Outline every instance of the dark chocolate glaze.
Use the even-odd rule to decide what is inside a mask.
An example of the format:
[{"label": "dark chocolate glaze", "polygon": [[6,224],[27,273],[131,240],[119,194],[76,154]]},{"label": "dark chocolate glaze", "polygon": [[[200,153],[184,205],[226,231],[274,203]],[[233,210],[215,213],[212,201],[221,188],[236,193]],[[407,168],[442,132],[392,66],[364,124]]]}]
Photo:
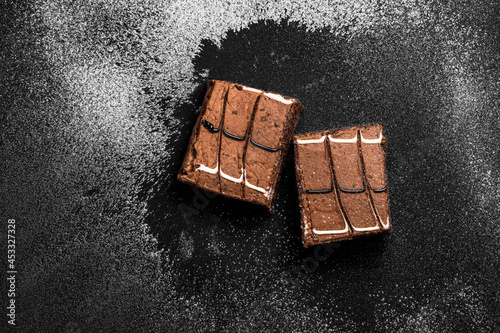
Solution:
[{"label": "dark chocolate glaze", "polygon": [[246,139],[247,133],[249,131],[245,132],[245,135],[241,137],[240,136],[236,136],[231,134],[226,131],[225,126],[223,126],[223,132],[226,136],[235,140],[242,141]]},{"label": "dark chocolate glaze", "polygon": [[364,181],[363,182],[363,188],[361,189],[345,189],[341,187],[341,186],[337,184],[339,189],[343,192],[346,193],[361,193],[365,191],[366,189],[366,185]]},{"label": "dark chocolate glaze", "polygon": [[[255,116],[258,104],[262,95],[260,94],[259,94],[255,102],[253,107],[252,112],[245,135],[250,132],[253,126],[252,126]],[[243,151],[242,162],[243,169],[245,170],[246,164],[246,158],[249,140],[245,140],[245,143]],[[242,186],[244,195],[245,197],[245,190],[246,186],[245,182],[242,182]]]},{"label": "dark chocolate glaze", "polygon": [[279,149],[279,147],[273,148],[260,144],[253,140],[252,135],[250,135],[250,142],[255,146],[270,152],[277,152]]},{"label": "dark chocolate glaze", "polygon": [[220,131],[221,127],[220,123],[218,128],[213,127],[215,126],[214,125],[206,120],[202,120],[201,123],[207,130],[212,133],[216,133]]},{"label": "dark chocolate glaze", "polygon": [[385,187],[381,189],[375,189],[369,185],[371,190],[376,193],[378,193],[385,192],[387,189],[387,187]]},{"label": "dark chocolate glaze", "polygon": [[366,184],[367,182],[369,187],[373,192],[378,193],[380,193],[386,191],[388,187],[386,187],[379,189],[374,189],[366,178],[366,170],[364,158],[363,156],[361,143],[360,139],[359,139],[361,135],[360,130],[357,130],[358,142],[358,152],[363,173],[363,184],[366,189]]},{"label": "dark chocolate glaze", "polygon": [[[217,162],[218,171],[217,172],[218,182],[218,186],[219,192],[222,192],[221,185],[222,181],[221,180],[220,170],[221,166],[220,165],[222,146],[222,135],[218,134],[219,145],[218,149]],[[224,127],[224,125],[226,110],[227,102],[229,94],[229,87],[227,87],[225,92],[224,101],[221,118],[219,125],[219,126],[216,130],[216,132],[220,132],[220,129]],[[207,123],[213,126],[214,125],[210,124],[208,121],[204,121]]]},{"label": "dark chocolate glaze", "polygon": [[[361,142],[360,140],[361,134],[360,130],[357,130],[358,140],[358,151],[360,159],[362,169],[363,179],[363,184],[367,183],[371,190],[375,193],[380,193],[386,191],[387,187],[385,187],[381,189],[374,189],[366,178],[366,168],[364,159],[363,155]],[[368,194],[370,201],[371,205],[375,214],[380,227],[383,229],[383,225],[382,220],[377,210],[371,193],[368,190]]]},{"label": "dark chocolate glaze", "polygon": [[332,187],[330,189],[320,190],[304,190],[305,193],[312,194],[322,194],[331,193],[333,190],[333,184]]}]

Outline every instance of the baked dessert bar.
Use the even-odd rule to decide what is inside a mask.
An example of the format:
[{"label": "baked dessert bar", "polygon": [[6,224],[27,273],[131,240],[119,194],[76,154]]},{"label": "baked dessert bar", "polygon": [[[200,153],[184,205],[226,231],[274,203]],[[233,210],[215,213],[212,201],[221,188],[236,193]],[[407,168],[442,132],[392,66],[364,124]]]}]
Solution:
[{"label": "baked dessert bar", "polygon": [[288,149],[291,144],[294,131],[303,105],[298,100],[273,93],[225,81],[210,79],[208,85],[208,89],[183,162],[178,178],[182,182],[229,197],[265,206],[272,212],[278,183]]},{"label": "baked dessert bar", "polygon": [[298,135],[294,137],[296,175],[301,216],[302,239],[304,247],[325,243],[345,240],[368,235],[388,233],[392,230],[389,215],[389,203],[385,162],[385,155],[387,146],[382,123],[363,126],[350,127]]}]

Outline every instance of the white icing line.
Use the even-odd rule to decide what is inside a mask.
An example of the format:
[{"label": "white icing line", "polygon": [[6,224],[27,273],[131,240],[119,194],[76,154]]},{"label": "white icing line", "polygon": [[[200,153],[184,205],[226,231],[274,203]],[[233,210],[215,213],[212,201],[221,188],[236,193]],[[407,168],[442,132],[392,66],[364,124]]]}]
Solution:
[{"label": "white icing line", "polygon": [[241,178],[235,178],[226,174],[221,170],[220,171],[218,169],[218,165],[214,168],[210,168],[202,164],[195,170],[197,170],[204,171],[211,174],[215,174],[219,171],[221,177],[234,182],[237,183],[241,183],[244,178],[245,182],[245,185],[250,188],[259,192],[264,193],[265,197],[268,198],[270,197],[271,191],[254,185],[248,182],[246,178],[246,170],[242,169],[242,173],[240,177]]},{"label": "white icing line", "polygon": [[352,227],[354,231],[369,231],[381,229],[380,228],[378,225],[374,227],[358,228],[357,228],[353,226]]},{"label": "white icing line", "polygon": [[200,164],[200,165],[196,170],[204,171],[210,174],[216,174],[218,171],[218,162],[217,165],[214,169],[213,167],[213,169],[206,166],[202,164]]},{"label": "white icing line", "polygon": [[329,139],[331,142],[342,143],[356,143],[357,141],[357,132],[356,135],[354,138],[350,139],[342,139],[334,138],[330,135],[328,135]]},{"label": "white icing line", "polygon": [[264,188],[258,187],[254,185],[253,185],[247,181],[246,176],[246,170],[244,171],[245,185],[248,186],[250,188],[260,192],[266,194],[266,198],[268,196],[267,192]]},{"label": "white icing line", "polygon": [[378,138],[376,139],[365,139],[361,132],[361,142],[364,143],[371,143],[375,144],[377,143],[381,143],[382,139],[382,131],[381,131]]},{"label": "white icing line", "polygon": [[348,232],[348,227],[347,223],[343,222],[345,223],[345,228],[341,230],[320,230],[312,229],[313,233],[320,235],[331,234],[339,234]]},{"label": "white icing line", "polygon": [[267,92],[269,93],[264,93],[264,95],[268,97],[281,102],[285,104],[292,104],[293,102],[293,100],[290,100],[286,99],[282,96],[277,94],[271,93]]},{"label": "white icing line", "polygon": [[322,137],[318,139],[314,139],[304,140],[296,139],[297,144],[305,144],[316,143],[320,143],[324,142],[324,141],[326,137],[324,134]]},{"label": "white icing line", "polygon": [[258,93],[260,93],[263,91],[261,90],[249,87],[243,86],[243,89],[246,90]]},{"label": "white icing line", "polygon": [[231,181],[235,183],[241,183],[243,180],[243,169],[241,169],[241,173],[242,172],[239,178],[235,178],[231,176],[224,173],[221,168],[220,173],[220,175],[221,177]]},{"label": "white icing line", "polygon": [[382,222],[382,227],[383,225],[384,229],[388,229],[389,228],[390,220],[389,222],[389,217],[387,217],[387,219],[386,223]]}]

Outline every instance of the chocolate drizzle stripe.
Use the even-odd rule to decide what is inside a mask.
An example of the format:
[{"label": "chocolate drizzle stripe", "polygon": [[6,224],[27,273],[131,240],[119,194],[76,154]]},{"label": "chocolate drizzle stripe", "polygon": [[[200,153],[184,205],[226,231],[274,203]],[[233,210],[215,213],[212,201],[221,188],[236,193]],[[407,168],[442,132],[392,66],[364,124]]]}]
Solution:
[{"label": "chocolate drizzle stripe", "polygon": [[340,190],[341,191],[345,193],[362,193],[366,190],[366,186],[363,181],[363,188],[361,189],[348,189],[342,188],[339,184],[338,187]]},{"label": "chocolate drizzle stripe", "polygon": [[228,137],[235,140],[240,141],[246,140],[247,132],[245,132],[245,135],[241,137],[239,136],[233,135],[227,132],[224,125],[222,129],[223,129],[223,133]]},{"label": "chocolate drizzle stripe", "polygon": [[[242,162],[242,166],[244,174],[244,182],[242,182],[243,192],[243,197],[245,197],[245,192],[247,180],[246,179],[246,158],[248,147],[248,143],[249,141],[247,136],[245,135],[246,138],[243,150]],[[253,127],[253,123],[258,105],[259,102],[261,97],[260,93],[256,100],[253,107],[251,116],[248,124],[246,133],[252,132],[251,131]]]},{"label": "chocolate drizzle stripe", "polygon": [[[376,139],[365,139],[362,134],[360,131],[360,133],[361,143],[370,144],[381,144],[383,136],[383,130],[381,130],[378,138]],[[372,191],[376,193],[384,192],[388,189],[386,187],[380,189],[376,189],[372,187],[370,182],[367,178],[367,182],[369,187]],[[362,152],[362,145],[360,145],[360,154],[363,161],[363,167],[364,165],[364,160]],[[364,170],[365,176],[366,174],[366,167]]]},{"label": "chocolate drizzle stripe", "polygon": [[217,160],[218,170],[217,175],[218,173],[218,184],[219,192],[222,192],[222,184],[220,172],[221,170],[220,159],[221,161],[222,140],[222,135],[220,131],[221,126],[223,126],[225,118],[225,114],[227,101],[229,93],[229,87],[227,87],[226,94],[225,93],[223,108],[220,122],[219,126],[217,130],[219,137],[219,146]]},{"label": "chocolate drizzle stripe", "polygon": [[341,200],[340,196],[339,191],[336,190],[335,187],[339,187],[338,181],[337,181],[333,163],[333,159],[332,154],[330,143],[330,136],[328,135],[325,141],[325,148],[328,154],[329,158],[330,166],[330,170],[332,170],[333,182],[334,192],[339,206],[343,217],[344,221],[349,228],[349,230],[352,234],[353,230],[353,227],[346,213]]},{"label": "chocolate drizzle stripe", "polygon": [[212,133],[216,133],[220,131],[222,123],[222,120],[218,128],[214,128],[214,125],[206,120],[202,120],[201,123],[208,131]]},{"label": "chocolate drizzle stripe", "polygon": [[[371,207],[376,216],[377,220],[379,224],[382,229],[387,229],[387,228],[382,221],[379,215],[373,199],[372,195],[370,191],[368,191],[368,196],[370,201]],[[362,168],[363,176],[364,181],[365,181],[366,175],[366,169],[364,161],[362,148],[361,141],[360,139],[358,142],[358,151],[360,158]],[[370,188],[376,193],[378,192],[382,192],[386,190],[386,187],[382,190],[376,190],[372,189],[370,184],[369,183]],[[380,137],[380,141],[381,141],[382,135],[382,131],[381,129]],[[361,137],[361,132],[359,129],[358,131]]]},{"label": "chocolate drizzle stripe", "polygon": [[385,187],[381,189],[375,189],[370,186],[372,185],[369,185],[371,190],[376,193],[381,193],[386,191],[387,189],[387,187]]},{"label": "chocolate drizzle stripe", "polygon": [[331,193],[333,190],[333,185],[330,189],[320,190],[310,190],[304,189],[304,192],[310,194],[322,194]]},{"label": "chocolate drizzle stripe", "polygon": [[250,136],[250,142],[255,146],[270,152],[277,152],[279,150],[279,146],[275,148],[272,148],[258,143],[253,140],[252,135],[251,133]]}]

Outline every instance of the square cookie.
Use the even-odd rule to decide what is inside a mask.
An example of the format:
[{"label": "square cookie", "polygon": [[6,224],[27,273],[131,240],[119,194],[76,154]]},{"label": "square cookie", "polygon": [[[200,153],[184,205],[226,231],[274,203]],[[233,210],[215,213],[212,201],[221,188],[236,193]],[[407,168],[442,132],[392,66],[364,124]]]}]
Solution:
[{"label": "square cookie", "polygon": [[208,89],[183,162],[178,178],[182,182],[229,197],[265,206],[272,213],[278,183],[288,149],[303,105],[297,100],[276,94],[230,82],[210,79],[208,85]]},{"label": "square cookie", "polygon": [[385,155],[387,146],[382,124],[342,128],[299,135],[294,137],[296,175],[301,217],[302,239],[304,247],[325,243],[340,241],[368,235],[389,233],[392,229],[389,217],[389,203],[385,162]]}]

